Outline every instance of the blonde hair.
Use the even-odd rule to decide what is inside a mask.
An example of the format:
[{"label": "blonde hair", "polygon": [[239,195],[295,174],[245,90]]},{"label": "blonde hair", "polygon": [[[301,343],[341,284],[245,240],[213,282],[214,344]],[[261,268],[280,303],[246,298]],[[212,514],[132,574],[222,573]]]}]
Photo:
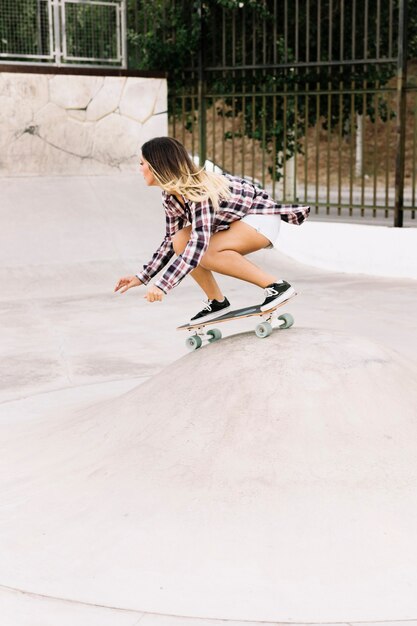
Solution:
[{"label": "blonde hair", "polygon": [[218,210],[220,202],[228,198],[230,194],[229,181],[222,175],[205,171],[204,167],[199,169],[193,162],[183,145],[175,139],[167,137],[159,137],[150,140],[142,145],[142,155],[149,165],[150,169],[158,183],[167,193],[184,196],[188,200],[199,202],[209,199],[215,211]]}]

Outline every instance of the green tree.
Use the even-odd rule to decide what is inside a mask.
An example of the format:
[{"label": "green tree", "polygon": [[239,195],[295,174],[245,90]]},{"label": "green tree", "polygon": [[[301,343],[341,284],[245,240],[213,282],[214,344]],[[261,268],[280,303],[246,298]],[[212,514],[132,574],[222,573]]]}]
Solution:
[{"label": "green tree", "polygon": [[13,56],[19,57],[19,55],[44,55],[49,54],[48,11],[47,3],[43,0],[38,1],[34,0],[15,0],[9,3],[2,0],[1,7],[0,32],[0,52]]}]

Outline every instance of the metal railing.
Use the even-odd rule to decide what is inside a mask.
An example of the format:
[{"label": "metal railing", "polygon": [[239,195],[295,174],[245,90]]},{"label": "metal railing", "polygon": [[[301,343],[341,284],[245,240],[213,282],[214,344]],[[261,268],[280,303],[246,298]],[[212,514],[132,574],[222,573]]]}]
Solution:
[{"label": "metal railing", "polygon": [[272,192],[278,201],[309,203],[318,219],[346,218],[367,223],[386,223],[389,219],[396,226],[415,225],[417,165],[417,71],[407,80],[407,48],[407,0],[339,0],[275,0],[263,3],[264,12],[242,1],[230,9],[199,2],[201,22],[199,53],[190,58],[180,80],[170,80],[170,131],[204,162],[208,159],[227,171],[256,180]]},{"label": "metal railing", "polygon": [[126,0],[2,0],[0,23],[0,59],[7,60],[7,64],[31,63],[35,64],[68,65],[79,67],[114,67],[127,68],[126,43]]},{"label": "metal railing", "polygon": [[278,201],[309,203],[318,219],[346,218],[375,223],[416,224],[417,138],[417,61],[417,0],[246,0],[225,2],[190,0],[2,0],[0,27],[0,58],[15,62],[79,66],[126,67],[128,41],[130,69],[168,71],[170,129],[202,163],[208,159],[223,170],[254,179],[270,190]]}]

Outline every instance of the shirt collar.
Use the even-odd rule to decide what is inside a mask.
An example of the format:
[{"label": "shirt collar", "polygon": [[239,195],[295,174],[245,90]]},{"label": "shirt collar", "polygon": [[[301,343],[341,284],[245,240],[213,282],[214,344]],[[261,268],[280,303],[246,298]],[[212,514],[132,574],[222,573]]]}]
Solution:
[{"label": "shirt collar", "polygon": [[187,207],[188,209],[188,202],[182,195],[182,197],[184,201],[184,206],[179,202],[175,195],[171,194],[170,194],[164,190],[162,190],[163,203],[167,206],[178,209],[182,211],[186,210]]}]

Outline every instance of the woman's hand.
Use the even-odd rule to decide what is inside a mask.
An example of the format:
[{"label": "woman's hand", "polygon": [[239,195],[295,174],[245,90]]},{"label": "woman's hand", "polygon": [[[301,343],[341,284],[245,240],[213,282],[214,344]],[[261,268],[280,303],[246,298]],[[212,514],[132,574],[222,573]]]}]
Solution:
[{"label": "woman's hand", "polygon": [[124,293],[130,288],[138,286],[142,284],[140,280],[136,277],[138,276],[131,275],[131,276],[122,277],[118,282],[114,288],[114,292],[120,291],[120,293]]},{"label": "woman's hand", "polygon": [[165,295],[163,291],[157,287],[151,284],[148,288],[146,295],[144,297],[148,302],[152,302],[161,301]]}]

